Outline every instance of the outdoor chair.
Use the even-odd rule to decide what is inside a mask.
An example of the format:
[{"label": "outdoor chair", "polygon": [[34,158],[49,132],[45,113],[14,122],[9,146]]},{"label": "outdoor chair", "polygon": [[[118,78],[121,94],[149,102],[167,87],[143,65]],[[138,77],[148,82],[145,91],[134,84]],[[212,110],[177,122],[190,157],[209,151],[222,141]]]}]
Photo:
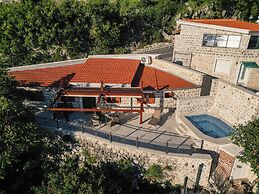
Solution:
[{"label": "outdoor chair", "polygon": [[157,109],[158,110],[155,110],[149,122],[147,123],[150,125],[155,126],[159,123],[161,116],[161,110]]}]

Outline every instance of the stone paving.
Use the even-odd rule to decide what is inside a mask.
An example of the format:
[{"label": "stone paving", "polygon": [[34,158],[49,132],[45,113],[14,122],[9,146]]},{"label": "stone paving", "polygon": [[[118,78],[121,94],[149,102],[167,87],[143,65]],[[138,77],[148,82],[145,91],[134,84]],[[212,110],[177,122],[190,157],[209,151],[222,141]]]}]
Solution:
[{"label": "stone paving", "polygon": [[152,126],[148,124],[152,114],[148,113],[143,113],[143,123],[141,126],[139,123],[139,113],[131,113],[123,114],[121,121],[121,125],[117,124],[111,127],[110,122],[94,127],[92,126],[91,121],[92,113],[73,113],[69,114],[69,122],[67,123],[65,119],[59,119],[58,122],[54,120],[51,112],[41,112],[36,115],[36,120],[38,124],[44,127],[61,128],[67,130],[80,130],[82,126],[85,127],[95,128],[93,129],[99,131],[129,139],[137,140],[137,137],[139,141],[158,144],[163,145],[173,145],[176,147],[188,147],[192,145],[198,147],[199,142],[196,142],[192,137],[188,136],[181,135],[177,130],[178,123],[176,121],[173,113],[169,112],[162,113],[161,119],[157,126]]}]

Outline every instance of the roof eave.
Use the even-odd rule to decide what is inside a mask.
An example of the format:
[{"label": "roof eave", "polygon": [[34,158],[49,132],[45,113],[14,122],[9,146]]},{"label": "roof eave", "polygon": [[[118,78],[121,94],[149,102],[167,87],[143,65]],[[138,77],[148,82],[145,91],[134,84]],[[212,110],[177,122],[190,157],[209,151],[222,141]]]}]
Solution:
[{"label": "roof eave", "polygon": [[259,31],[252,31],[244,29],[235,28],[222,26],[210,24],[206,24],[195,22],[191,22],[183,20],[178,20],[177,23],[178,24],[188,25],[193,26],[207,28],[222,30],[227,31],[239,33],[248,34],[255,33],[259,33]]}]

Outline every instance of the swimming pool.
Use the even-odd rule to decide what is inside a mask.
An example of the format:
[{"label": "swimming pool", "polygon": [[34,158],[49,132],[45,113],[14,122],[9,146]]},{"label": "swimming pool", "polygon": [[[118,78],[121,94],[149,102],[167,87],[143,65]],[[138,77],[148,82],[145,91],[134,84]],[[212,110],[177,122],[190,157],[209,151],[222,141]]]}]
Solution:
[{"label": "swimming pool", "polygon": [[185,117],[197,128],[204,134],[214,138],[220,138],[229,136],[233,131],[233,128],[231,127],[221,120],[217,118],[207,114],[205,114],[201,115],[187,116]]}]

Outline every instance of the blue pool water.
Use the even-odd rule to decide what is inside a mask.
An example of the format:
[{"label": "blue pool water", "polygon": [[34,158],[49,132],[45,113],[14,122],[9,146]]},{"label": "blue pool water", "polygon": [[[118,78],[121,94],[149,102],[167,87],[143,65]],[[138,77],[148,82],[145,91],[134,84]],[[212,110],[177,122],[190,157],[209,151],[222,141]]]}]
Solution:
[{"label": "blue pool water", "polygon": [[219,138],[228,136],[233,132],[233,128],[231,127],[221,120],[217,118],[207,114],[202,114],[204,115],[200,115],[188,116],[186,117],[190,122],[204,134],[214,138]]}]

